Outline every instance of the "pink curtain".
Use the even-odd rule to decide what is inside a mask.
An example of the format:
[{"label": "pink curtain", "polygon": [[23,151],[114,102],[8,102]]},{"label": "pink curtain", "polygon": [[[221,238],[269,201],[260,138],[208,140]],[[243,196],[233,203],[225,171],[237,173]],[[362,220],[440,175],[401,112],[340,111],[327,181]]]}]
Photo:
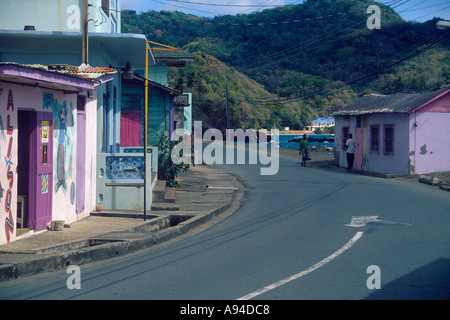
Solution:
[{"label": "pink curtain", "polygon": [[120,147],[132,147],[141,146],[141,132],[140,113],[121,113],[121,118],[120,141]]}]

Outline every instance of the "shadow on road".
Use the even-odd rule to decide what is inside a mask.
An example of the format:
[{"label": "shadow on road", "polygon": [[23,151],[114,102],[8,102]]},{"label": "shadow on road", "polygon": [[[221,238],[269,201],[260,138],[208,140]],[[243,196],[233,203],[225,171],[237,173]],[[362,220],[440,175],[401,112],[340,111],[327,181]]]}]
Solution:
[{"label": "shadow on road", "polygon": [[410,273],[387,284],[381,285],[381,289],[377,290],[365,298],[365,300],[450,300],[450,259],[442,258],[434,261]]}]

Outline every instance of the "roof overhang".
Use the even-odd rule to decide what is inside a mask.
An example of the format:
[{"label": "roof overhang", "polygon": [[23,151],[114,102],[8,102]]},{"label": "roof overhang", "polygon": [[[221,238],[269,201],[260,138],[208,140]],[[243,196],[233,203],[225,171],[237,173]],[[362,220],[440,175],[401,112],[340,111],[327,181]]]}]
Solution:
[{"label": "roof overhang", "polygon": [[98,85],[113,79],[113,74],[108,74],[100,77],[94,80],[90,79],[82,79],[82,78],[65,74],[61,74],[33,67],[10,63],[0,63],[0,81],[23,85],[68,92],[78,92],[81,90],[93,90]]},{"label": "roof overhang", "polygon": [[363,96],[353,103],[348,105],[342,109],[337,111],[332,114],[334,116],[355,116],[379,113],[392,114],[396,113],[399,114],[409,114],[420,110],[428,105],[435,100],[440,98],[450,92],[450,87],[445,87],[440,89],[431,91],[427,91],[416,93],[398,93],[390,95],[371,94]]},{"label": "roof overhang", "polygon": [[[145,36],[140,34],[129,34],[89,33],[89,42],[91,47],[93,42],[99,43],[119,61],[122,66],[129,62],[134,66],[146,66],[146,52],[147,40]],[[42,42],[52,42],[56,41],[79,42],[80,52],[82,47],[82,32],[58,32],[42,31],[0,30],[0,39],[7,39],[20,41],[35,40]],[[151,50],[149,50],[149,65],[155,65],[156,63],[153,57]]]},{"label": "roof overhang", "polygon": [[88,38],[95,41],[97,41],[117,58],[123,66],[129,61],[133,66],[146,66],[146,47],[149,51],[149,59],[148,64],[151,66],[156,64],[152,53],[148,46],[146,36],[139,34],[111,34],[91,33]]},{"label": "roof overhang", "polygon": [[446,87],[448,88],[442,89],[433,97],[429,100],[424,103],[423,103],[409,111],[408,113],[412,113],[416,112],[425,107],[434,101],[442,97],[450,92],[450,87]]},{"label": "roof overhang", "polygon": [[177,48],[162,44],[151,41],[149,41],[149,44],[154,57],[155,61],[162,61],[166,62],[167,66],[172,67],[184,67],[186,63],[194,61],[194,57],[189,51],[183,50]]}]

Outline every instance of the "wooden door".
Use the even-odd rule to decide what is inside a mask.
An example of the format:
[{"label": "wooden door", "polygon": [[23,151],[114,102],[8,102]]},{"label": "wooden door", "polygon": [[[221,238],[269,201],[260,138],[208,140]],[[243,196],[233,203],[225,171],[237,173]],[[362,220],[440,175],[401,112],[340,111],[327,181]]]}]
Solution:
[{"label": "wooden door", "polygon": [[48,223],[51,222],[52,216],[53,172],[53,126],[52,128],[53,120],[52,113],[44,112],[37,112],[37,122],[36,129],[34,133],[35,141],[35,150],[29,154],[34,154],[34,200],[34,212],[32,220],[33,229],[39,229],[47,226]]}]

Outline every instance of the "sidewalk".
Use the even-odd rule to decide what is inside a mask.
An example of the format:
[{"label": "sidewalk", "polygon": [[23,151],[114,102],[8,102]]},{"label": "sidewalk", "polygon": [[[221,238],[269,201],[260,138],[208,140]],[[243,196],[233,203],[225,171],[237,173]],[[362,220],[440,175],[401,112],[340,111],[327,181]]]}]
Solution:
[{"label": "sidewalk", "polygon": [[159,244],[184,234],[209,221],[231,207],[240,187],[239,183],[235,177],[204,165],[191,167],[189,172],[179,174],[177,179],[180,185],[176,189],[176,202],[167,206],[155,204],[155,209],[146,212],[146,221],[144,221],[144,212],[109,211],[95,212],[88,217],[72,224],[61,231],[49,231],[45,230],[19,239],[12,243],[0,246],[0,281],[5,281],[28,275],[64,269],[71,265],[80,265],[119,256]]}]

